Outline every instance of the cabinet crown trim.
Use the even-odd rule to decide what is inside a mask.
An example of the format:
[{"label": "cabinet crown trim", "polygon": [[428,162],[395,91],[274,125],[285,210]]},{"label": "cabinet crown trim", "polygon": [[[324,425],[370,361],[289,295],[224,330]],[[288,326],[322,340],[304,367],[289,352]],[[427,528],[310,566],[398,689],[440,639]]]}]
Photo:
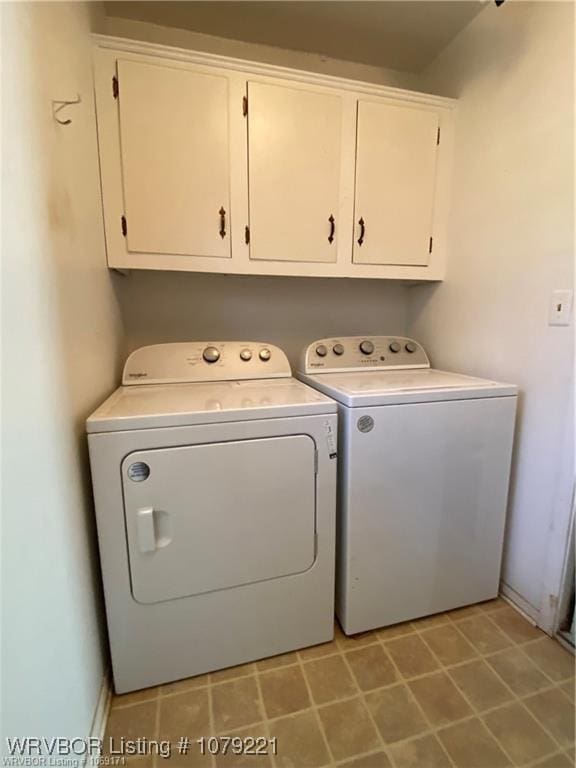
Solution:
[{"label": "cabinet crown trim", "polygon": [[117,52],[148,55],[170,60],[186,62],[238,71],[248,74],[274,77],[307,83],[379,97],[384,97],[428,105],[450,110],[458,104],[456,99],[400,88],[379,85],[367,82],[317,73],[275,65],[182,48],[119,37],[93,33],[92,37],[97,48],[111,49]]}]

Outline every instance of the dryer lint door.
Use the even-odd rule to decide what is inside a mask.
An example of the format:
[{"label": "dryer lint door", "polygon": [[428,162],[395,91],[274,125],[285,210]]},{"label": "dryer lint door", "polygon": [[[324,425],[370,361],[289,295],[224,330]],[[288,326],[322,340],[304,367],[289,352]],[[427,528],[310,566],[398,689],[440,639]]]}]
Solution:
[{"label": "dryer lint door", "polygon": [[224,589],[303,572],[312,566],[315,558],[315,444],[308,435],[296,435],[138,451],[130,454],[122,462],[122,477],[133,598],[142,603],[152,603]]}]

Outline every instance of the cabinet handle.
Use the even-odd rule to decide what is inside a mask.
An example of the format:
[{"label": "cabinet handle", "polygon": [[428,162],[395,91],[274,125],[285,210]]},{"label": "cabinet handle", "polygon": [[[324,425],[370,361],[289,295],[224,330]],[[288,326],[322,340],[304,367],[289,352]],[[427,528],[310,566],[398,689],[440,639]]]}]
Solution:
[{"label": "cabinet handle", "polygon": [[330,224],[330,233],[328,237],[328,241],[330,244],[334,241],[335,229],[335,220],[332,214],[331,214],[328,220]]},{"label": "cabinet handle", "polygon": [[365,223],[363,219],[364,218],[360,218],[358,222],[358,223],[360,227],[360,236],[357,242],[360,247],[363,244],[365,235]]},{"label": "cabinet handle", "polygon": [[222,206],[219,211],[220,219],[220,228],[219,233],[222,239],[223,238],[224,238],[226,234],[226,228],[225,230],[226,220],[226,212],[225,210]]}]

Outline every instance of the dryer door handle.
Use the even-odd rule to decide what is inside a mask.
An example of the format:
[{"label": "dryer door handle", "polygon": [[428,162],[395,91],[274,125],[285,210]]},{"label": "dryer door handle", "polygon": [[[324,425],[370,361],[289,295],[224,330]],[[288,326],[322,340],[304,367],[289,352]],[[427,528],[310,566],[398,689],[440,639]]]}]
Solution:
[{"label": "dryer door handle", "polygon": [[137,511],[137,534],[139,550],[143,553],[155,551],[157,546],[155,531],[154,510],[151,506],[146,508],[142,508]]}]

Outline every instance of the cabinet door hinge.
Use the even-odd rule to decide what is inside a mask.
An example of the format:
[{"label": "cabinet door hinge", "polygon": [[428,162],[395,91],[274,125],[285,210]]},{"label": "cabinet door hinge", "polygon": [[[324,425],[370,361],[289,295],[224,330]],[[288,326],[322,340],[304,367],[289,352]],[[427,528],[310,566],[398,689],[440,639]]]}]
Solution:
[{"label": "cabinet door hinge", "polygon": [[433,237],[430,237],[429,242],[429,254],[431,254],[433,249]]},{"label": "cabinet door hinge", "polygon": [[116,100],[117,99],[119,95],[119,83],[118,78],[115,74],[112,79],[112,90],[113,96]]},{"label": "cabinet door hinge", "polygon": [[440,127],[438,127],[437,132],[437,145],[441,144],[440,143],[440,139],[441,131]]},{"label": "cabinet door hinge", "polygon": [[245,226],[245,243],[248,244],[250,243],[250,230],[249,226]]},{"label": "cabinet door hinge", "polygon": [[315,449],[314,458],[314,472],[316,476],[318,473],[318,451],[319,450]]},{"label": "cabinet door hinge", "polygon": [[122,214],[121,221],[121,226],[122,234],[125,238],[127,235],[127,222],[126,217]]},{"label": "cabinet door hinge", "polygon": [[243,96],[242,107],[243,116],[247,117],[248,111],[248,98],[245,94],[245,96]]}]

